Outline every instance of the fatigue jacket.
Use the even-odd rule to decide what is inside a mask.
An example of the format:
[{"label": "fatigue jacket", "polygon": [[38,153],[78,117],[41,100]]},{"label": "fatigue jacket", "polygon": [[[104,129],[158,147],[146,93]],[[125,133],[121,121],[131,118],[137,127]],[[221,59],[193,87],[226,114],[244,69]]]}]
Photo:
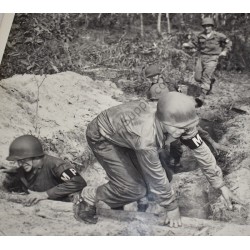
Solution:
[{"label": "fatigue jacket", "polygon": [[39,192],[43,192],[46,191],[50,199],[59,199],[64,197],[75,192],[82,190],[86,186],[86,182],[72,166],[68,163],[59,158],[53,157],[54,156],[44,155],[44,164],[39,168],[33,168],[32,171],[27,173],[21,168],[18,169],[18,174],[25,188],[28,189]]},{"label": "fatigue jacket", "polygon": [[[103,137],[114,144],[134,150],[138,159],[141,168],[147,185],[150,191],[157,196],[158,196],[160,205],[167,206],[176,199],[160,161],[158,152],[162,147],[164,142],[169,135],[163,133],[160,123],[155,115],[155,110],[143,100],[119,105],[111,108],[102,112],[97,118],[99,130]],[[198,134],[196,126],[189,128],[180,138],[183,143],[191,148],[194,156],[197,160],[203,172],[213,187],[218,188],[224,185],[221,170],[217,165],[215,159],[207,145],[201,139]]]},{"label": "fatigue jacket", "polygon": [[214,31],[213,30],[211,34],[209,37],[203,32],[200,33],[196,36],[188,43],[191,47],[195,47],[199,50],[202,55],[219,55],[222,51],[226,51],[227,52],[231,50],[232,43],[224,34]]}]

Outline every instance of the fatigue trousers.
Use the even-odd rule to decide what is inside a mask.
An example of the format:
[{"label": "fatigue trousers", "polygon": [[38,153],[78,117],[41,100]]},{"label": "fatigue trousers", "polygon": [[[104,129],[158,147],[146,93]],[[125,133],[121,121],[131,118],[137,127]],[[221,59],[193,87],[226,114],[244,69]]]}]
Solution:
[{"label": "fatigue trousers", "polygon": [[211,81],[214,77],[214,72],[218,63],[218,60],[219,56],[217,55],[200,55],[198,58],[195,69],[195,75],[194,77],[196,81],[200,83],[200,86],[203,94],[204,92],[205,94],[210,91],[212,87],[211,82]]},{"label": "fatigue trousers", "polygon": [[109,141],[100,134],[97,123],[97,119],[94,119],[88,126],[86,134],[88,143],[95,156],[106,172],[109,179],[109,182],[97,188],[94,194],[87,190],[82,193],[84,199],[91,204],[99,201],[103,201],[112,208],[123,206],[132,202],[137,201],[146,196],[147,190],[135,152],[130,149],[116,145]]}]

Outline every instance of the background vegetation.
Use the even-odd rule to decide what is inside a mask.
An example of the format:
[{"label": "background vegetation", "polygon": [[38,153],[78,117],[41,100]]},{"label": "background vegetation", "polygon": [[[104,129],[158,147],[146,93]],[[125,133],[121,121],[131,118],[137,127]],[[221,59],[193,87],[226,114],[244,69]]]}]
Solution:
[{"label": "background vegetation", "polygon": [[[193,70],[195,51],[183,51],[181,45],[202,29],[200,23],[203,16],[213,16],[216,21],[217,30],[227,34],[233,42],[233,49],[226,60],[221,61],[218,66],[219,70],[238,71],[249,71],[250,63],[250,53],[249,40],[250,28],[249,20],[250,14],[225,14],[221,13],[213,14],[161,14],[129,14],[103,13],[89,14],[16,14],[0,69],[0,79],[7,78],[15,74],[52,74],[69,70],[82,74],[89,75],[93,78],[101,78],[110,79],[116,82],[121,78],[144,83],[143,68],[148,65],[154,63],[160,64],[167,78],[177,81],[183,81],[185,74]],[[145,86],[138,84],[137,93]]]}]

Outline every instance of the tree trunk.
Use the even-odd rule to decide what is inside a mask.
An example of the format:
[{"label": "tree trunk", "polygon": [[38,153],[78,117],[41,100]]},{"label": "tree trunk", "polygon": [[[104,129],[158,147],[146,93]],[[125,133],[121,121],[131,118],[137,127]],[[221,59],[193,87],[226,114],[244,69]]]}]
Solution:
[{"label": "tree trunk", "polygon": [[131,31],[131,27],[133,26],[134,20],[134,14],[132,13],[127,13],[128,23],[128,30]]},{"label": "tree trunk", "polygon": [[98,20],[100,20],[102,15],[102,13],[99,13],[98,18]]},{"label": "tree trunk", "polygon": [[140,16],[140,23],[141,37],[145,36],[144,35],[144,30],[143,17],[143,13],[141,13]]},{"label": "tree trunk", "polygon": [[161,28],[161,17],[162,13],[158,13],[157,26],[157,32],[159,37],[163,36],[162,35]]},{"label": "tree trunk", "polygon": [[180,16],[180,25],[179,29],[182,31],[186,30],[185,29],[185,25],[183,13],[180,13],[179,18]]},{"label": "tree trunk", "polygon": [[248,43],[249,34],[248,23],[248,13],[245,13],[245,22],[244,26],[248,28],[244,28],[244,32],[245,46],[245,48]]},{"label": "tree trunk", "polygon": [[89,24],[89,20],[87,12],[85,15],[85,29],[87,29]]},{"label": "tree trunk", "polygon": [[219,13],[215,13],[215,19],[217,28],[219,28],[221,26],[220,22]]},{"label": "tree trunk", "polygon": [[170,35],[171,32],[171,26],[170,22],[169,13],[166,14],[167,22],[167,30]]}]

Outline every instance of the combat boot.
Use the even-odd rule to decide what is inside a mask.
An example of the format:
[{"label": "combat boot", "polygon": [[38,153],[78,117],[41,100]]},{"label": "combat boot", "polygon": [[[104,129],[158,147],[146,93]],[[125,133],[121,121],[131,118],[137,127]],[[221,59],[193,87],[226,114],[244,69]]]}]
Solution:
[{"label": "combat boot", "polygon": [[137,211],[140,212],[146,212],[147,208],[149,207],[148,203],[146,204],[137,204]]},{"label": "combat boot", "polygon": [[149,197],[145,196],[143,197],[138,200],[137,201],[137,211],[140,212],[146,212],[146,211],[149,206],[148,198]]},{"label": "combat boot", "polygon": [[96,207],[89,204],[81,197],[79,196],[74,202],[73,208],[74,214],[75,219],[79,221],[84,221],[85,223],[92,224],[96,224],[98,219],[97,220],[96,211]]}]

